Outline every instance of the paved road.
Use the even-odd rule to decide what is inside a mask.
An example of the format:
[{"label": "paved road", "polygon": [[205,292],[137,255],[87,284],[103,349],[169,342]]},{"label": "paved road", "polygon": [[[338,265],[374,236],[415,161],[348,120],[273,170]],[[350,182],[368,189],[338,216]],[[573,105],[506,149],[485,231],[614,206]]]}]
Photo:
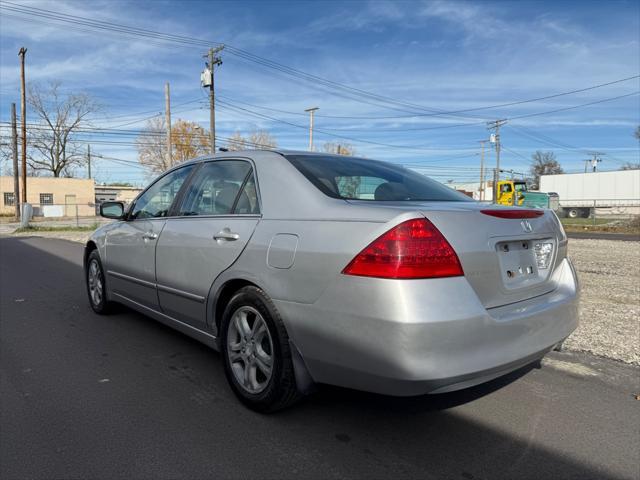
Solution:
[{"label": "paved road", "polygon": [[454,394],[406,399],[397,399],[326,387],[293,409],[266,417],[246,410],[235,400],[226,384],[218,355],[198,343],[151,320],[126,310],[106,318],[94,315],[88,307],[83,288],[80,245],[53,239],[0,237],[0,398],[0,477],[4,479],[25,478],[262,478],[410,478],[471,480],[506,478],[632,479],[640,477],[640,402],[631,395],[639,392],[638,369],[589,357],[555,354],[538,369],[526,369],[490,384]]}]

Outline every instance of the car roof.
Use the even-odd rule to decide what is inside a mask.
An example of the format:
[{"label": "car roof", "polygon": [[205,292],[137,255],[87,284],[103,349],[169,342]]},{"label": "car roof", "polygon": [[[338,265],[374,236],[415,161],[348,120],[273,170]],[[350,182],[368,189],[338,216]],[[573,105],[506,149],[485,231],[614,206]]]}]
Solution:
[{"label": "car roof", "polygon": [[187,165],[191,163],[197,163],[203,161],[228,158],[247,157],[252,158],[269,156],[276,154],[283,156],[287,155],[306,156],[316,156],[318,155],[344,158],[344,156],[325,152],[316,152],[304,150],[282,149],[276,148],[278,149],[256,149],[219,151],[212,155],[205,155],[180,163],[181,166]]}]

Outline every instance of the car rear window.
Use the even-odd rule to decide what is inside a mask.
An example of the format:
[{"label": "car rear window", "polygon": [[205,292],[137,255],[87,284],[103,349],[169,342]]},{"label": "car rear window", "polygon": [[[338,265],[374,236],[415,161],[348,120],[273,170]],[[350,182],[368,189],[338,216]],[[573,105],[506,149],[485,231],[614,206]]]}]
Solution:
[{"label": "car rear window", "polygon": [[392,201],[473,201],[468,197],[421,174],[391,163],[353,157],[318,155],[284,155],[315,187],[330,197],[349,200]]}]

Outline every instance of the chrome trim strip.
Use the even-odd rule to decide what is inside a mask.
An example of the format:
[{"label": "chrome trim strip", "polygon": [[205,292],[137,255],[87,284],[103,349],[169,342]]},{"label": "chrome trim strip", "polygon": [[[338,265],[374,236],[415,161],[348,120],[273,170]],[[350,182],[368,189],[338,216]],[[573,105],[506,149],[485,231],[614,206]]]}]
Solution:
[{"label": "chrome trim strip", "polygon": [[157,284],[158,290],[168,293],[174,294],[192,300],[196,301],[200,303],[204,303],[206,297],[183,291],[170,287],[159,284]]},{"label": "chrome trim strip", "polygon": [[213,218],[217,219],[224,218],[228,219],[243,218],[261,218],[263,214],[223,214],[219,215],[186,215],[170,217],[166,217],[164,218],[173,220],[182,219],[187,219],[191,220],[200,219],[209,219]]},{"label": "chrome trim strip", "polygon": [[150,282],[123,274],[111,270],[107,270],[107,274],[112,276],[148,287],[152,288],[156,288],[156,283]]}]

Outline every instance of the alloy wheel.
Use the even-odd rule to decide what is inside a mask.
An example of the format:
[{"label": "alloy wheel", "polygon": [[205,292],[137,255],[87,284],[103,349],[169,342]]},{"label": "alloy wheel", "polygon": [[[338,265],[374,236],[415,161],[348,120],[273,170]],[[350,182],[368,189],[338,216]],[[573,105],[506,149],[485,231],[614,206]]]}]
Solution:
[{"label": "alloy wheel", "polygon": [[102,280],[101,267],[96,259],[92,259],[89,265],[88,270],[88,280],[89,292],[92,303],[96,306],[100,305],[102,301],[103,297],[103,284]]},{"label": "alloy wheel", "polygon": [[248,306],[244,306],[239,308],[234,312],[228,327],[227,338],[227,354],[233,374],[238,384],[248,393],[257,394],[263,391],[268,385],[272,375],[274,362],[273,341],[266,322],[262,315],[255,308]]}]

